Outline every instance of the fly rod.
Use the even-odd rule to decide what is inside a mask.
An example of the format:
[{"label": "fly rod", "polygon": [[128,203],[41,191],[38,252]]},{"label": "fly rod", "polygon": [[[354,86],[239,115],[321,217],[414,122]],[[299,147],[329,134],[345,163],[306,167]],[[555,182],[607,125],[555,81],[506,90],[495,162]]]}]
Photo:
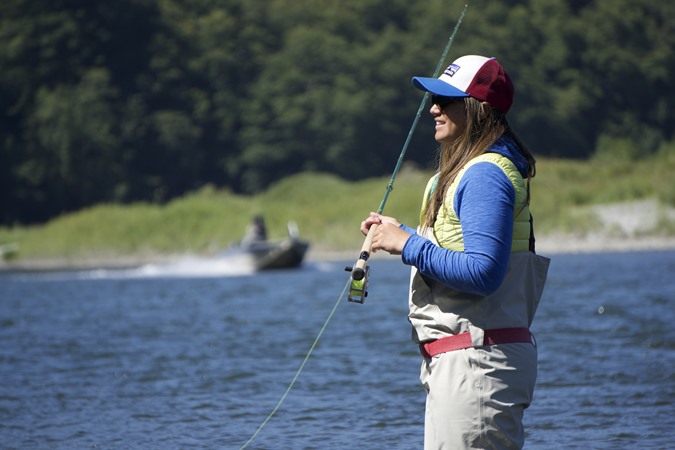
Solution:
[{"label": "fly rod", "polygon": [[[362,248],[360,256],[353,268],[349,267],[345,269],[352,272],[351,279],[346,283],[345,287],[324,324],[301,365],[287,389],[273,410],[243,446],[238,450],[244,450],[249,445],[278,410],[298,378],[312,352],[317,344],[348,288],[349,287],[348,300],[352,302],[363,303],[365,298],[369,268],[366,264],[369,257],[376,225],[373,225],[370,229]],[[426,92],[419,107],[415,118],[393,172],[378,210],[378,214],[382,213],[389,195],[393,188],[394,181],[401,165],[408,146],[428,97],[428,92]],[[464,7],[449,39],[433,76],[438,78],[443,62],[446,57],[452,42],[468,7],[468,1]]]},{"label": "fly rod", "polygon": [[[346,267],[345,270],[351,272],[352,279],[348,297],[349,302],[363,303],[367,292],[369,268],[367,264],[371,251],[372,243],[377,226],[372,224],[365,239],[357,260],[353,267]],[[429,93],[425,92],[420,104],[413,122],[401,151],[397,162],[385,191],[385,193],[377,211],[378,215],[382,213],[394,185],[395,179],[399,171],[408,147],[428,99]],[[468,8],[468,1],[462,10],[457,22],[450,36],[435,70],[433,77],[437,78],[439,75],[455,36],[462,22],[464,16]]]}]

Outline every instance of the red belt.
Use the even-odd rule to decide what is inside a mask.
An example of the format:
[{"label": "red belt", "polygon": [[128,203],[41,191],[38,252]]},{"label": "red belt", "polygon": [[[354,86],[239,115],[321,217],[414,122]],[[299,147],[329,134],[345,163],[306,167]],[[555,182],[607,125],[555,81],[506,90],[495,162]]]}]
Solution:
[{"label": "red belt", "polygon": [[[424,358],[429,358],[442,353],[473,347],[471,336],[469,332],[465,332],[457,335],[453,335],[420,344],[420,350]],[[489,345],[513,343],[532,343],[532,336],[529,328],[503,328],[499,329],[484,330],[484,334],[483,345]]]}]

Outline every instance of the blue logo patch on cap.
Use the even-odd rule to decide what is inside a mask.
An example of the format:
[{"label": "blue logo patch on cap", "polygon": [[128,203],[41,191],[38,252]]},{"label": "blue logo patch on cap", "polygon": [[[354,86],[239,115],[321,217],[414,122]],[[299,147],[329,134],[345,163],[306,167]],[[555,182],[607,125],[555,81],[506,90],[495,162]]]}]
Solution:
[{"label": "blue logo patch on cap", "polygon": [[461,67],[456,64],[452,64],[445,70],[444,74],[449,76],[451,77],[455,75],[456,73],[460,68]]}]

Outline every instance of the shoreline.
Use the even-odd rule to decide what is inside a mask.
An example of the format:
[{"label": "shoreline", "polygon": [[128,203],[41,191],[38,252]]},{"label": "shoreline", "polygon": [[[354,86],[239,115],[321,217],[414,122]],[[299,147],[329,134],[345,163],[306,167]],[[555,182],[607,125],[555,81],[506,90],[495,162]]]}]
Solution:
[{"label": "shoreline", "polygon": [[537,238],[536,243],[537,253],[546,254],[568,254],[591,253],[621,253],[645,251],[662,251],[675,250],[675,236],[653,236],[631,237],[613,237],[596,234],[592,234],[585,236],[580,236],[554,235]]},{"label": "shoreline", "polygon": [[[536,243],[537,253],[546,256],[589,253],[622,253],[652,251],[675,251],[675,236],[616,237],[597,234],[584,236],[556,235],[538,237]],[[69,270],[115,269],[133,268],[149,264],[168,264],[191,258],[203,259],[216,258],[212,255],[194,254],[187,253],[166,255],[159,254],[151,255],[127,255],[116,257],[107,257],[91,256],[75,258],[58,258],[20,259],[0,262],[0,272],[30,272]],[[357,256],[358,249],[336,250],[311,247],[305,259],[310,262],[333,261],[349,261]],[[373,260],[398,257],[383,253],[373,253],[369,259]]]},{"label": "shoreline", "polygon": [[[595,205],[579,209],[579,214],[589,214],[599,222],[592,232],[578,232],[538,234],[536,238],[536,247],[537,253],[547,257],[562,254],[598,253],[616,253],[675,250],[675,235],[671,235],[675,221],[675,207],[663,205],[653,198],[644,200]],[[200,260],[219,259],[214,253],[199,253],[163,254],[150,252],[125,255],[115,255],[107,253],[95,253],[74,257],[34,258],[8,258],[12,255],[17,256],[18,245],[14,244],[6,244],[0,247],[0,272],[113,269],[135,268],[150,264],[161,265],[183,262],[192,259]],[[333,261],[354,261],[358,255],[361,242],[357,243],[354,248],[338,249],[322,246],[319,242],[315,245],[310,242],[310,248],[305,260],[310,262]],[[371,259],[390,258],[399,258],[383,252],[371,254]]]}]

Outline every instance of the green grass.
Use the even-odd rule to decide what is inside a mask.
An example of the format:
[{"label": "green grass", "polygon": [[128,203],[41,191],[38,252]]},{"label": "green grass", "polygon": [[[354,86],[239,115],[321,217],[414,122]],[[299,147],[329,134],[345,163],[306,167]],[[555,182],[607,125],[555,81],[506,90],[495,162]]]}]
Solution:
[{"label": "green grass", "polygon": [[[315,250],[347,250],[360,248],[363,238],[359,230],[360,221],[371,211],[378,209],[390,177],[377,178],[351,183],[326,174],[304,173],[284,179],[257,196],[242,196],[208,187],[174,200],[164,206],[142,203],[128,205],[102,204],[56,218],[41,226],[0,228],[0,244],[17,243],[19,250],[12,256],[18,259],[141,256],[184,253],[212,253],[222,250],[241,237],[253,214],[264,213],[270,238],[279,238],[286,235],[286,224],[291,219],[298,224],[301,235],[311,241]],[[596,219],[589,211],[589,205],[654,198],[664,205],[675,206],[675,146],[667,146],[654,156],[630,162],[624,158],[599,157],[589,161],[539,159],[537,177],[532,181],[532,208],[539,236],[554,232],[584,232],[598,225]],[[404,167],[398,175],[384,212],[414,227],[417,223],[422,192],[430,173]],[[674,235],[675,227],[672,221],[664,218],[655,232]]]}]

